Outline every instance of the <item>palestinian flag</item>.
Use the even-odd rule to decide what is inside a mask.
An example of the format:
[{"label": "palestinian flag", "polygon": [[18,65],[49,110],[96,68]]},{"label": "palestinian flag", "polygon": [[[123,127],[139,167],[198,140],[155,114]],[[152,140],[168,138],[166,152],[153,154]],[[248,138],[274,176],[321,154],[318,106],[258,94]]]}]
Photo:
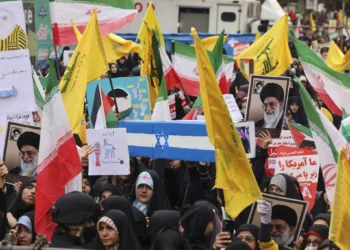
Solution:
[{"label": "palestinian flag", "polygon": [[197,120],[197,116],[202,114],[203,110],[202,103],[202,99],[200,95],[199,95],[194,103],[194,104],[192,108],[189,113],[188,113],[181,119],[184,120]]},{"label": "palestinian flag", "polygon": [[119,124],[119,122],[117,118],[112,109],[110,102],[107,98],[104,93],[101,89],[99,83],[96,87],[94,101],[91,116],[91,122],[92,128],[97,129],[113,128],[117,128]]},{"label": "palestinian flag", "polygon": [[71,22],[72,18],[82,34],[92,14],[94,8],[97,8],[98,17],[102,36],[105,36],[116,31],[124,26],[125,24],[133,22],[138,11],[134,9],[134,0],[50,0],[50,8],[52,28],[55,46],[59,46],[75,44],[77,42]]},{"label": "palestinian flag", "polygon": [[51,209],[57,199],[65,193],[65,187],[82,172],[82,167],[81,162],[62,99],[61,93],[59,89],[54,64],[49,60],[49,80],[46,89],[46,98],[43,110],[43,119],[41,128],[40,143],[40,149],[38,159],[37,181],[36,192],[35,217],[35,231],[39,234],[45,234],[49,242],[51,240],[54,230],[57,225],[52,222]]},{"label": "palestinian flag", "polygon": [[309,124],[312,135],[313,140],[314,140],[320,161],[326,190],[331,205],[333,204],[335,187],[335,183],[337,172],[337,164],[339,155],[339,151],[342,146],[348,150],[348,144],[344,137],[341,134],[327,118],[320,109],[318,109],[305,88],[296,76],[294,80],[299,86],[299,90],[302,101]]},{"label": "palestinian flag", "polygon": [[308,80],[313,88],[322,99],[331,111],[331,112],[340,116],[342,115],[342,108],[344,108],[348,114],[350,112],[350,104],[349,100],[350,92],[350,77],[345,74],[335,71],[329,68],[322,59],[321,59],[306,45],[295,37],[294,33],[292,33],[292,38],[303,67],[305,73]]},{"label": "palestinian flag", "polygon": [[300,124],[293,123],[289,123],[289,128],[294,140],[297,147],[300,148],[308,148],[313,149],[315,148],[315,144],[312,138],[312,133],[310,129]]}]

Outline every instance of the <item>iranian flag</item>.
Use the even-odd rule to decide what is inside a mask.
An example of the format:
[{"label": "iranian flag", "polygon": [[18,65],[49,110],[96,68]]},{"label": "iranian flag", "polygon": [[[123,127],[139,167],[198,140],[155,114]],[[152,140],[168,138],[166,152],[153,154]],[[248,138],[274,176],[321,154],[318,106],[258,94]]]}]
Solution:
[{"label": "iranian flag", "polygon": [[[196,59],[196,55],[194,47],[180,42],[173,42],[172,51],[172,60],[174,68],[178,75],[185,89],[187,94],[191,96],[198,96],[200,92],[199,85],[199,76],[197,64]],[[216,73],[216,78],[221,90],[222,90],[223,94],[228,93],[228,89],[226,79],[223,55],[223,49],[224,31],[222,31],[212,52],[208,51],[209,58],[215,73]]]},{"label": "iranian flag", "polygon": [[162,79],[160,88],[158,93],[158,97],[152,114],[152,120],[157,121],[164,121],[171,120],[171,116],[166,86],[164,77],[163,75],[163,79]]},{"label": "iranian flag", "polygon": [[124,26],[125,24],[133,22],[138,11],[134,9],[134,0],[54,0],[50,2],[50,8],[52,28],[54,43],[57,46],[76,44],[76,39],[73,28],[70,20],[73,19],[82,34],[92,14],[94,8],[96,8],[97,12],[102,36],[105,36],[116,31]]},{"label": "iranian flag", "polygon": [[65,193],[65,186],[75,179],[74,178],[80,174],[82,170],[81,162],[69,123],[59,88],[59,83],[56,77],[55,69],[53,64],[50,60],[49,65],[49,79],[46,88],[46,98],[43,110],[42,125],[41,130],[37,177],[35,215],[35,229],[38,234],[45,234],[49,242],[50,241],[56,225],[52,222],[51,209],[56,200]]},{"label": "iranian flag", "polygon": [[337,165],[340,147],[344,147],[348,150],[347,146],[347,142],[341,134],[327,118],[322,112],[321,110],[317,108],[307,91],[297,77],[294,77],[294,81],[299,85],[299,90],[306,114],[308,119],[313,140],[314,140],[320,161],[325,185],[328,198],[331,204],[333,204],[337,169]]},{"label": "iranian flag", "polygon": [[320,96],[332,113],[342,116],[342,108],[344,108],[348,114],[350,112],[350,104],[349,100],[350,94],[350,77],[342,73],[333,70],[328,67],[323,60],[318,57],[309,47],[295,37],[294,33],[292,33],[292,37],[298,54],[303,66],[304,71],[308,80],[316,92]]},{"label": "iranian flag", "polygon": [[220,87],[222,94],[228,94],[231,83],[233,79],[234,61],[235,60],[231,57],[224,55],[223,58],[223,73],[225,77],[223,80],[225,80],[225,81],[220,82]]},{"label": "iranian flag", "polygon": [[117,128],[119,124],[119,122],[116,116],[113,111],[112,106],[113,104],[114,106],[114,100],[112,99],[108,99],[105,95],[103,91],[101,89],[99,84],[97,84],[96,88],[95,93],[92,111],[91,116],[91,122],[92,128],[97,129],[113,128]]}]

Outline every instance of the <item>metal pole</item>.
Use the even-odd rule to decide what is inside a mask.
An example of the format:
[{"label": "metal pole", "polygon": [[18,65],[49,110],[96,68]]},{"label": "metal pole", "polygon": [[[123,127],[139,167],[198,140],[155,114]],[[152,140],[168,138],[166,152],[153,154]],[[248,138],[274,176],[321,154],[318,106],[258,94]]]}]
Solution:
[{"label": "metal pole", "polygon": [[115,111],[118,117],[119,120],[119,111],[117,103],[115,94],[113,85],[111,75],[110,69],[108,72],[108,76],[110,84],[111,90],[112,90],[112,94],[114,101],[115,107]]},{"label": "metal pole", "polygon": [[[345,0],[343,0],[342,3],[342,11],[343,17],[344,19],[345,10]],[[341,36],[341,49],[343,52],[344,44],[344,38],[345,37]],[[343,19],[341,20],[340,21],[340,26],[343,26]],[[343,33],[343,29],[345,28],[342,28],[341,33],[342,36]]]},{"label": "metal pole", "polygon": [[54,46],[55,50],[56,63],[57,67],[57,76],[59,80],[60,76],[60,72],[61,74],[60,69],[60,64],[58,56],[57,47],[58,46]]}]

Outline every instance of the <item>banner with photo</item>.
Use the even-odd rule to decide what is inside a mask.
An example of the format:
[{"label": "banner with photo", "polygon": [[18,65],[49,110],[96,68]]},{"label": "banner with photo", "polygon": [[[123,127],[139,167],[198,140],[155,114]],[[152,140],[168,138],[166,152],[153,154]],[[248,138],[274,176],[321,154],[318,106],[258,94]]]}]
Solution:
[{"label": "banner with photo", "polygon": [[278,149],[276,161],[277,162],[275,170],[275,174],[283,173],[296,178],[300,185],[300,188],[305,201],[309,201],[309,212],[313,207],[315,202],[316,196],[319,173],[320,163],[319,158],[317,152],[312,150],[289,147],[283,146],[279,146]]},{"label": "banner with photo", "polygon": [[279,138],[280,136],[284,119],[287,101],[289,91],[290,79],[289,77],[280,77],[256,75],[251,75],[249,87],[247,108],[245,116],[245,120],[254,121],[255,125],[256,137],[259,137],[260,132],[267,129],[270,131],[272,138]]},{"label": "banner with photo", "polygon": [[37,127],[19,123],[9,122],[7,127],[6,136],[3,155],[3,160],[8,169],[11,170],[21,165],[21,161],[20,150],[17,145],[17,141],[23,133],[28,132],[32,132],[40,135],[40,131],[41,131],[40,127]]},{"label": "banner with photo", "polygon": [[176,117],[176,103],[175,103],[177,96],[182,99],[182,107],[185,109],[190,109],[188,102],[182,91],[177,91],[179,92],[169,95],[168,98],[169,106],[171,115],[171,119],[175,119]]},{"label": "banner with photo", "polygon": [[[293,216],[295,219],[292,223],[296,225],[290,227],[293,232],[294,238],[293,242],[298,240],[301,232],[306,214],[308,211],[308,202],[306,201],[297,200],[284,197],[267,194],[263,193],[262,195],[264,200],[270,203],[272,207],[272,223],[274,222],[273,217],[277,217],[281,219],[286,218],[291,222]],[[257,203],[255,202],[252,207],[249,218],[247,224],[253,224],[259,227],[261,226],[261,217],[257,210]]]},{"label": "banner with photo", "polygon": [[313,50],[315,53],[316,54],[324,61],[326,61],[329,49],[331,43],[325,43],[321,44],[317,44],[313,46]]},{"label": "banner with photo", "polygon": [[118,107],[119,112],[122,120],[150,120],[151,116],[150,99],[147,78],[148,77],[142,76],[139,77],[134,77],[112,78],[113,92],[112,92],[110,83],[108,79],[95,80],[87,85],[87,95],[88,109],[89,115],[91,115],[94,101],[96,86],[100,84],[101,89],[109,100],[113,110],[115,110],[113,96],[114,91]]}]

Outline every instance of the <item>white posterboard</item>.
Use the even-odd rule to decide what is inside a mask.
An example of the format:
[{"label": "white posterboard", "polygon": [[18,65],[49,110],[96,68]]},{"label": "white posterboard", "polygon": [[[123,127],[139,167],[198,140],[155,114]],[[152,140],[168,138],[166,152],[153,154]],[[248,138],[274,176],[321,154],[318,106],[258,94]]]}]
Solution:
[{"label": "white posterboard", "polygon": [[30,112],[35,111],[36,109],[33,86],[32,74],[29,51],[27,48],[23,50],[6,51],[0,52],[0,107],[7,107],[5,108],[0,108],[0,114],[4,114]]},{"label": "white posterboard", "polygon": [[89,175],[130,175],[130,166],[128,146],[126,138],[126,128],[114,128],[112,129],[88,129],[86,133],[87,135],[87,140],[89,145],[93,145],[95,149],[95,152],[89,155]]},{"label": "white posterboard", "polygon": [[69,50],[65,50],[63,56],[63,66],[68,66],[68,64],[70,60],[73,55],[74,51]]},{"label": "white posterboard", "polygon": [[234,122],[241,121],[243,120],[243,117],[233,95],[231,94],[224,94],[223,97],[230,113],[231,115],[231,117]]}]

